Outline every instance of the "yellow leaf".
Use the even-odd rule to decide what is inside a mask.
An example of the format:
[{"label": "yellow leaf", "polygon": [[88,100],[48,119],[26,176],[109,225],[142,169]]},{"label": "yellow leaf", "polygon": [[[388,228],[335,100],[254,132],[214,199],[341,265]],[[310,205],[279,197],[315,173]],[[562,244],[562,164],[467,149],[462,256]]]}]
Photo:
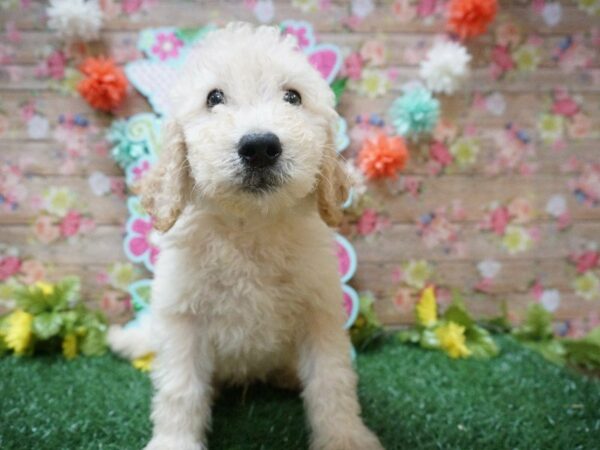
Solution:
[{"label": "yellow leaf", "polygon": [[78,352],[77,343],[77,337],[73,334],[69,334],[65,336],[65,337],[62,343],[63,356],[67,359],[72,359],[76,357]]},{"label": "yellow leaf", "polygon": [[30,344],[32,335],[31,331],[32,327],[33,317],[32,315],[22,310],[15,310],[7,319],[8,326],[4,337],[7,347],[13,350],[15,354],[20,355],[24,354]]},{"label": "yellow leaf", "polygon": [[143,372],[148,372],[151,368],[152,363],[154,359],[155,355],[154,353],[149,353],[132,361],[132,365],[137,369]]},{"label": "yellow leaf", "polygon": [[468,357],[472,352],[466,347],[465,328],[453,322],[450,322],[441,326],[435,330],[441,347],[447,352],[450,357],[455,358]]}]

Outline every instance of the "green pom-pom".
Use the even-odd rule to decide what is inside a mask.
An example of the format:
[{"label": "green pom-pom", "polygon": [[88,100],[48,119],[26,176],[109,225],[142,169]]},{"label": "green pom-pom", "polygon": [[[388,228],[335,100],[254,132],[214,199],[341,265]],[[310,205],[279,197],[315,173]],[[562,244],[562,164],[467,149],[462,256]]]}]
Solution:
[{"label": "green pom-pom", "polygon": [[414,136],[423,133],[430,132],[436,126],[440,113],[440,108],[439,101],[433,97],[429,91],[421,87],[417,87],[406,92],[394,101],[390,110],[391,119],[399,135],[406,136]]}]

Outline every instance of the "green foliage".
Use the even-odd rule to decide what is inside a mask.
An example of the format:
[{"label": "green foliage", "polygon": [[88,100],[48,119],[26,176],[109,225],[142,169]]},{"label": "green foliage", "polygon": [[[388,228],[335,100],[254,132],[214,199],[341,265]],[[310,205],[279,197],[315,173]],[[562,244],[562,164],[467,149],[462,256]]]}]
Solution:
[{"label": "green foliage", "polygon": [[[105,338],[107,326],[106,318],[99,312],[91,311],[81,303],[80,282],[77,277],[67,277],[55,284],[51,284],[40,282],[33,285],[13,285],[10,291],[16,305],[14,311],[0,318],[0,354],[12,350],[17,354],[31,354],[44,351],[55,351],[62,347],[66,357],[73,358],[79,351],[85,355],[101,355],[107,350]],[[71,346],[66,348],[62,344],[69,335]]]},{"label": "green foliage", "polygon": [[373,307],[374,299],[372,295],[368,293],[364,293],[359,296],[359,312],[356,320],[350,330],[350,334],[353,345],[359,350],[365,350],[381,342],[385,335],[384,330],[376,315]]},{"label": "green foliage", "polygon": [[546,359],[558,365],[568,364],[590,370],[600,370],[600,327],[595,328],[588,335],[581,339],[560,339],[555,336],[553,330],[553,315],[538,304],[532,304],[528,309],[524,322],[518,327],[514,329],[512,333],[521,343],[538,352]]}]

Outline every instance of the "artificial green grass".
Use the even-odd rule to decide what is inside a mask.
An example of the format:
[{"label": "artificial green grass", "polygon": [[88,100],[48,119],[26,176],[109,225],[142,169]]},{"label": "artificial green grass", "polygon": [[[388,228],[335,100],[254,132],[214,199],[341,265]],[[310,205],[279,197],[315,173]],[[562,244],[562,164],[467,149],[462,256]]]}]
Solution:
[{"label": "artificial green grass", "polygon": [[[366,422],[379,436],[387,449],[600,449],[600,382],[549,364],[540,357],[511,340],[503,337],[500,341],[502,352],[499,357],[486,361],[449,359],[442,353],[391,344],[358,357],[357,365],[360,376],[360,396]],[[138,372],[127,363],[110,356],[96,358],[80,358],[67,362],[58,356],[23,359],[8,357],[0,359],[0,449],[46,449],[141,449],[149,437],[151,429],[148,417],[151,388],[147,375]],[[264,449],[290,450],[307,448],[307,435],[302,405],[297,394],[273,390],[265,386],[252,386],[245,394],[241,388],[222,392],[214,409],[214,421],[209,443],[211,450]]]}]

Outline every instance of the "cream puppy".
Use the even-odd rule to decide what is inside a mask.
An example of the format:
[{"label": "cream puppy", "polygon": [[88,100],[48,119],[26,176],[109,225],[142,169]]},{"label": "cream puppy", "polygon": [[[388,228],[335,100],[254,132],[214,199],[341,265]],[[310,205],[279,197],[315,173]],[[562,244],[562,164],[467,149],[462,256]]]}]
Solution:
[{"label": "cream puppy", "polygon": [[144,181],[141,200],[153,217],[160,236],[160,255],[156,264],[150,312],[138,329],[111,329],[109,339],[114,350],[132,358],[156,350],[152,377],[156,390],[152,406],[153,436],[147,450],[197,450],[203,448],[211,416],[211,401],[214,385],[262,380],[300,387],[312,431],[311,448],[334,450],[381,450],[379,440],[362,424],[356,390],[357,378],[351,366],[349,335],[343,330],[342,292],[334,252],[333,234],[327,225],[335,225],[340,217],[340,204],[348,197],[346,176],[335,154],[334,139],[338,116],[334,109],[334,96],[327,83],[296,48],[292,37],[282,38],[277,28],[234,24],[208,35],[187,63],[173,97],[174,111],[167,121],[160,160]]}]

